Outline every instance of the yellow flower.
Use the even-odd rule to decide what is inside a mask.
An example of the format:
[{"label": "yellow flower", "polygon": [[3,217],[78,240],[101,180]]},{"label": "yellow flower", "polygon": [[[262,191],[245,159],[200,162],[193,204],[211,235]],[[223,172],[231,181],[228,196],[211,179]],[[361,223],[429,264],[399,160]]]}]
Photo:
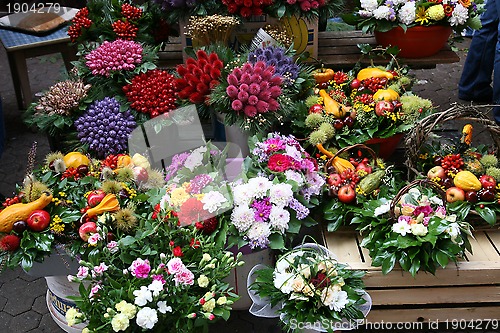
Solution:
[{"label": "yellow flower", "polygon": [[50,224],[50,229],[54,232],[59,234],[64,232],[65,226],[62,220],[58,215],[54,215]]},{"label": "yellow flower", "polygon": [[424,7],[419,7],[416,11],[415,16],[416,14],[415,22],[420,24],[421,25],[428,23],[428,19],[426,15],[426,11]]},{"label": "yellow flower", "polygon": [[146,169],[148,169],[151,167],[149,162],[148,159],[141,155],[137,153],[132,157],[132,163],[136,166],[140,166]]},{"label": "yellow flower", "polygon": [[227,303],[227,298],[224,296],[221,297],[220,296],[216,302],[218,305],[223,305]]},{"label": "yellow flower", "polygon": [[209,280],[206,275],[202,275],[197,279],[198,285],[202,288],[206,288],[209,284]]},{"label": "yellow flower", "polygon": [[439,21],[443,19],[445,16],[445,14],[443,6],[441,4],[437,4],[428,8],[426,12],[426,17],[427,17],[431,20],[435,21]]},{"label": "yellow flower", "polygon": [[127,302],[124,300],[120,301],[122,302],[116,304],[115,306],[116,310],[126,315],[129,319],[133,319],[137,311],[136,307],[132,304]]},{"label": "yellow flower", "polygon": [[204,303],[202,307],[203,311],[208,312],[213,312],[214,309],[216,305],[216,302],[214,298],[213,298],[208,301]]},{"label": "yellow flower", "polygon": [[73,308],[68,309],[65,316],[68,326],[72,326],[82,321],[78,320],[83,316],[77,309],[72,307]]},{"label": "yellow flower", "polygon": [[117,313],[113,318],[111,322],[112,327],[114,332],[125,331],[129,326],[129,320],[128,316],[122,313]]},{"label": "yellow flower", "polygon": [[190,198],[189,194],[186,192],[184,188],[180,187],[181,188],[176,188],[172,190],[171,195],[171,201],[172,205],[177,206],[181,206],[184,202]]}]

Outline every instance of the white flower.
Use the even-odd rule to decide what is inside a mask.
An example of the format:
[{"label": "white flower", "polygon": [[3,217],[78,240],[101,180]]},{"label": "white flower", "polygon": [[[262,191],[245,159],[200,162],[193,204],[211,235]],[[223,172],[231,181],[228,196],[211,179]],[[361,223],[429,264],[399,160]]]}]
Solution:
[{"label": "white flower", "polygon": [[243,232],[249,229],[251,225],[255,223],[254,210],[247,206],[238,206],[233,209],[231,216],[231,221],[238,230],[238,231]]},{"label": "white flower", "polygon": [[458,217],[454,214],[453,214],[446,216],[445,219],[450,222],[456,222],[457,218]]},{"label": "white flower", "polygon": [[411,233],[412,230],[410,225],[405,221],[401,220],[394,224],[393,223],[392,230],[394,232],[400,234],[403,236],[406,236],[406,234]]},{"label": "white flower", "polygon": [[435,196],[433,196],[428,199],[430,203],[435,204],[433,205],[443,206],[443,202],[442,199],[437,196],[433,195]]},{"label": "white flower", "polygon": [[152,294],[150,290],[145,286],[141,286],[141,290],[136,290],[132,293],[136,297],[133,303],[139,306],[143,306],[152,301]]},{"label": "white flower", "polygon": [[167,305],[166,301],[161,301],[157,302],[158,311],[163,314],[165,314],[167,312],[171,312],[173,311],[171,306],[167,306]]},{"label": "white flower", "polygon": [[107,245],[107,247],[110,252],[111,253],[115,253],[119,251],[118,243],[115,241],[110,241]]},{"label": "white flower", "polygon": [[204,153],[208,150],[206,146],[202,146],[192,151],[192,152],[187,158],[184,164],[185,167],[192,171],[197,167],[202,165],[203,157]]},{"label": "white flower", "polygon": [[376,0],[360,0],[360,2],[361,8],[362,8],[368,11],[373,12],[378,6],[378,1]]},{"label": "white flower", "polygon": [[387,6],[384,5],[377,8],[377,9],[373,11],[373,16],[377,19],[383,19],[391,21],[394,21],[395,19],[394,10],[391,8]]},{"label": "white flower", "polygon": [[422,237],[428,234],[428,228],[422,224],[418,223],[411,225],[411,233],[415,235],[416,236],[420,236]]},{"label": "white flower", "polygon": [[125,331],[129,326],[129,319],[125,314],[121,313],[117,313],[112,319],[111,322],[112,328],[114,332]]},{"label": "white flower", "polygon": [[459,223],[451,223],[447,229],[444,231],[449,234],[452,239],[455,239],[460,233],[460,228],[458,224]]},{"label": "white flower", "polygon": [[400,22],[404,24],[409,25],[415,21],[416,15],[416,11],[415,2],[411,1],[409,1],[404,4],[400,9],[398,14],[398,18]]},{"label": "white flower", "polygon": [[267,192],[272,186],[273,185],[271,181],[265,177],[259,176],[260,177],[251,178],[248,182],[248,186],[249,186],[254,189],[254,197],[257,198],[264,198],[267,194]]},{"label": "white flower", "polygon": [[77,276],[77,278],[81,280],[85,279],[88,275],[89,274],[89,270],[88,268],[84,266],[80,266],[78,269]]},{"label": "white flower", "polygon": [[462,4],[458,3],[453,11],[451,16],[449,19],[450,25],[453,26],[461,25],[465,24],[468,18],[468,10]]},{"label": "white flower", "polygon": [[275,272],[276,271],[280,273],[282,273],[284,272],[290,267],[290,263],[284,258],[282,259],[280,259],[276,264]]},{"label": "white flower", "polygon": [[100,263],[99,266],[94,267],[92,271],[92,277],[94,278],[98,276],[102,276],[102,275],[108,268],[108,266],[104,263]]},{"label": "white flower", "polygon": [[305,183],[301,174],[293,170],[286,170],[285,173],[287,180],[291,180],[297,182],[299,187],[303,187],[301,186]]},{"label": "white flower", "polygon": [[249,205],[250,202],[254,195],[254,188],[253,188],[248,184],[241,184],[239,185],[238,185],[233,188],[234,204],[237,205]]},{"label": "white flower", "polygon": [[220,192],[216,191],[211,191],[207,193],[206,193],[200,201],[204,204],[203,209],[207,210],[208,212],[213,213],[219,208],[221,207],[224,202],[227,202],[227,200]]},{"label": "white flower", "polygon": [[300,162],[302,159],[301,152],[294,146],[287,145],[285,149],[287,155]]},{"label": "white flower", "polygon": [[157,311],[154,309],[147,307],[143,307],[137,314],[136,321],[137,325],[144,329],[152,329],[154,326],[158,321]]},{"label": "white flower", "polygon": [[290,184],[280,183],[278,184],[274,184],[270,189],[270,202],[276,205],[277,206],[283,207],[289,204],[290,200],[293,198],[293,194],[292,187]]},{"label": "white flower", "polygon": [[290,213],[286,210],[280,207],[274,206],[272,206],[271,211],[269,216],[269,220],[272,227],[272,228],[277,230],[281,233],[284,233],[288,228],[288,223],[290,220]]},{"label": "white flower", "polygon": [[167,189],[167,193],[161,198],[160,203],[160,207],[161,209],[165,209],[169,207],[171,204],[171,199],[170,194]]},{"label": "white flower", "polygon": [[330,286],[330,287],[324,289],[322,293],[322,300],[324,305],[329,307],[331,311],[332,310],[338,312],[342,310],[349,303],[348,294],[344,291],[334,287]]},{"label": "white flower", "polygon": [[162,282],[158,280],[155,280],[147,287],[149,291],[151,291],[154,297],[158,296],[163,290],[164,289],[163,284]]},{"label": "white flower", "polygon": [[[421,197],[421,193],[419,189],[414,187],[409,190],[408,191],[407,195],[411,195],[415,200],[419,199]],[[404,201],[407,202],[407,200]]]},{"label": "white flower", "polygon": [[390,206],[389,202],[378,207],[374,210],[374,216],[378,216],[386,213],[389,212],[390,208]]},{"label": "white flower", "polygon": [[256,241],[258,240],[267,239],[271,235],[271,231],[269,225],[266,223],[256,223],[252,225],[248,231],[247,236],[250,240]]},{"label": "white flower", "polygon": [[292,273],[288,273],[284,272],[283,273],[275,272],[274,275],[274,285],[277,289],[281,290],[282,293],[287,294],[292,293],[293,289],[292,283],[294,279],[294,275]]}]

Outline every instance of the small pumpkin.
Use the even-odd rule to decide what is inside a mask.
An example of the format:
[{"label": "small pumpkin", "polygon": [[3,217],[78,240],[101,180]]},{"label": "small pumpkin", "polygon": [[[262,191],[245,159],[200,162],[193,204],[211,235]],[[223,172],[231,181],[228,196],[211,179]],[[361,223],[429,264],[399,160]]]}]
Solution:
[{"label": "small pumpkin", "polygon": [[339,174],[348,169],[355,170],[355,168],[353,164],[347,160],[337,156],[335,157],[334,157],[331,163],[331,164],[337,173],[339,173]]},{"label": "small pumpkin", "polygon": [[316,84],[326,83],[334,78],[334,72],[332,69],[328,68],[321,67],[321,68],[314,70],[312,74],[316,82]]},{"label": "small pumpkin", "polygon": [[81,165],[86,165],[87,167],[90,163],[90,162],[89,158],[85,155],[79,152],[70,152],[63,157],[63,160],[66,166],[66,168],[77,168]]},{"label": "small pumpkin", "polygon": [[319,95],[323,98],[323,102],[325,111],[327,115],[332,115],[336,118],[342,118],[346,115],[346,111],[341,104],[336,101],[323,89],[319,90]]},{"label": "small pumpkin", "polygon": [[395,90],[389,88],[387,89],[381,89],[377,90],[373,96],[373,100],[377,101],[382,100],[388,101],[390,102],[399,100],[400,96],[399,95]]},{"label": "small pumpkin", "polygon": [[357,75],[357,80],[361,81],[370,78],[377,77],[381,77],[380,78],[384,77],[388,79],[392,79],[394,76],[393,74],[387,71],[374,67],[367,67],[369,68],[364,68],[359,71]]},{"label": "small pumpkin", "polygon": [[461,142],[462,142],[468,145],[471,145],[472,141],[473,127],[471,124],[465,124],[462,130],[462,135]]},{"label": "small pumpkin", "polygon": [[18,221],[26,221],[31,213],[36,210],[45,208],[52,200],[53,196],[48,192],[44,192],[38,199],[29,203],[18,203],[7,207],[0,212],[0,232],[5,233],[11,232],[14,223]]},{"label": "small pumpkin", "polygon": [[455,186],[460,188],[465,191],[477,191],[481,189],[482,185],[478,178],[471,172],[469,171],[459,171],[455,176],[453,181]]},{"label": "small pumpkin", "polygon": [[120,206],[115,194],[107,194],[102,200],[99,204],[94,207],[87,210],[86,214],[90,217],[96,216],[105,212],[109,212],[116,211],[120,209]]},{"label": "small pumpkin", "polygon": [[128,155],[119,155],[117,159],[117,168],[121,168],[129,166],[132,164],[133,164],[132,161],[131,157]]}]

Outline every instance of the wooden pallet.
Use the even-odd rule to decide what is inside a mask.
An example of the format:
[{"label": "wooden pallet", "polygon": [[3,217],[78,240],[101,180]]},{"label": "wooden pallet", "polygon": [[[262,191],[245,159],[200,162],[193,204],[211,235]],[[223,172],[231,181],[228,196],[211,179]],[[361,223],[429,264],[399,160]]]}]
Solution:
[{"label": "wooden pallet", "polygon": [[[363,57],[357,44],[369,44],[376,47],[375,37],[371,34],[365,34],[360,31],[327,31],[318,33],[318,57],[326,67],[337,69],[350,69],[359,61],[367,66],[371,63],[369,57]],[[414,59],[400,59],[401,64],[407,64],[413,68],[435,68],[437,64],[454,63],[460,61],[460,57],[447,46],[436,54],[430,57]],[[164,68],[173,67],[183,62],[182,55],[183,51],[179,37],[171,37],[170,40],[159,53],[159,66]],[[374,59],[374,63],[378,65],[386,64],[391,59],[383,58]]]},{"label": "wooden pallet", "polygon": [[382,274],[380,267],[372,267],[368,251],[360,246],[362,237],[354,230],[341,230],[334,233],[324,232],[325,245],[338,256],[339,260],[348,264],[354,269],[366,270],[367,274],[364,279],[367,289],[373,299],[373,307],[367,318],[368,322],[376,323],[385,322],[441,322],[453,320],[470,320],[500,319],[500,229],[495,229],[474,231],[475,239],[471,240],[473,254],[467,254],[467,258],[455,264],[451,263],[444,269],[438,269],[436,275],[425,273],[418,273],[416,278],[396,267],[393,271],[386,275]]}]

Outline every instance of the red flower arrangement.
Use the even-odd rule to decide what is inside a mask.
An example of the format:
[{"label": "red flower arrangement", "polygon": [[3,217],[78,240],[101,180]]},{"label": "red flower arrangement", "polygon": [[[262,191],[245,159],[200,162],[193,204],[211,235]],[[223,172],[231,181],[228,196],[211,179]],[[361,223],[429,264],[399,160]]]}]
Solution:
[{"label": "red flower arrangement", "polygon": [[172,75],[165,71],[156,69],[135,76],[132,80],[130,84],[124,86],[123,90],[132,108],[142,113],[149,114],[151,118],[153,118],[161,114],[167,113],[176,108],[176,98],[175,79]]},{"label": "red flower arrangement", "polygon": [[227,79],[228,85],[226,92],[231,101],[231,108],[238,113],[242,112],[248,117],[254,117],[260,113],[265,113],[271,111],[277,111],[280,106],[277,99],[282,93],[281,87],[282,81],[282,77],[274,75],[274,67],[266,65],[263,61],[259,61],[254,64],[246,62],[241,68],[238,67],[234,69]]},{"label": "red flower arrangement", "polygon": [[197,199],[193,197],[191,197],[184,202],[180,207],[180,211],[178,213],[178,222],[180,226],[187,226],[192,224],[198,222],[205,220],[207,218],[203,215],[209,215],[203,208],[203,203]]},{"label": "red flower arrangement", "polygon": [[136,38],[137,36],[138,27],[132,23],[128,21],[117,20],[119,21],[115,21],[112,25],[113,30],[119,38],[125,39],[128,40],[132,40]]},{"label": "red flower arrangement", "polygon": [[178,65],[176,69],[181,78],[176,79],[176,87],[178,91],[178,97],[181,99],[189,99],[190,102],[197,103],[207,102],[209,97],[210,92],[220,81],[221,71],[224,65],[216,53],[213,52],[208,55],[204,50],[198,50],[196,55],[198,59],[188,58],[185,65]]},{"label": "red flower arrangement", "polygon": [[290,167],[292,166],[290,157],[288,155],[278,154],[273,154],[269,159],[268,163],[268,167],[271,171],[276,172],[283,172],[292,168]]},{"label": "red flower arrangement", "polygon": [[223,4],[227,6],[228,10],[231,14],[238,14],[245,18],[249,17],[253,15],[259,16],[263,14],[263,7],[273,4],[273,0],[222,0]]},{"label": "red flower arrangement", "polygon": [[131,5],[127,3],[123,3],[121,7],[121,14],[126,18],[130,20],[133,20],[141,18],[143,12],[142,9]]},{"label": "red flower arrangement", "polygon": [[91,26],[93,22],[88,18],[89,12],[88,8],[84,7],[78,11],[72,20],[72,24],[68,29],[67,35],[68,34],[69,35],[72,42],[75,42],[77,38],[81,35],[82,31],[82,28],[87,28],[87,29]]}]

